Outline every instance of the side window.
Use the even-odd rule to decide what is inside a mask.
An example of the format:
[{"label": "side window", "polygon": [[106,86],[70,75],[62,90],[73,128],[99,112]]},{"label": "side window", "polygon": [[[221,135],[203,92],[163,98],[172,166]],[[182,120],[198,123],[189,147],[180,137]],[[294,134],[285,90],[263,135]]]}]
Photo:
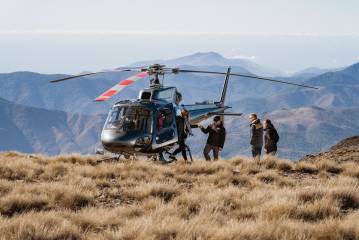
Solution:
[{"label": "side window", "polygon": [[169,108],[164,108],[160,109],[157,113],[157,131],[156,142],[159,144],[163,143],[167,141],[173,140],[173,139],[176,135],[176,130],[173,126],[174,122],[174,115],[173,110],[171,106],[167,107]]},{"label": "side window", "polygon": [[151,92],[142,92],[140,99],[149,100],[151,97]]},{"label": "side window", "polygon": [[167,128],[171,128],[173,124],[173,113],[171,109],[169,108],[162,108],[164,109],[160,109],[157,114],[157,128],[160,132],[163,129]]}]

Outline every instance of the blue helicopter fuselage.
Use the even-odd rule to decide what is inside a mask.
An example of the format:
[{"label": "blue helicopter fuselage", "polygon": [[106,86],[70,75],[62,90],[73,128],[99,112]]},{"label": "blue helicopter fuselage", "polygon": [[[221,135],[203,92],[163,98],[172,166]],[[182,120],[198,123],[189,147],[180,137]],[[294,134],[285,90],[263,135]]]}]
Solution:
[{"label": "blue helicopter fuselage", "polygon": [[104,148],[108,151],[113,153],[132,154],[156,154],[160,152],[166,151],[173,147],[178,141],[176,118],[181,108],[187,109],[190,114],[190,123],[196,124],[211,117],[214,114],[222,112],[228,108],[217,102],[204,102],[187,105],[178,105],[178,100],[179,93],[175,87],[168,87],[164,88],[161,87],[157,88],[151,88],[142,90],[139,95],[139,99],[135,100],[131,100],[121,101],[114,104],[109,114],[101,134],[101,141]]}]

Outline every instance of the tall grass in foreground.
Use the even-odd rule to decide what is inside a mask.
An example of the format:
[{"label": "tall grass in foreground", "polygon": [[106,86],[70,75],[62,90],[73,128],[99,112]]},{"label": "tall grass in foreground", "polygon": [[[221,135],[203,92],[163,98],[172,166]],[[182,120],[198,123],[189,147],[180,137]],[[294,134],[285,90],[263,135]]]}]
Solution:
[{"label": "tall grass in foreground", "polygon": [[30,157],[16,152],[0,153],[0,239],[178,239],[359,239],[359,161],[340,161],[324,159],[319,161],[302,161],[297,163],[270,158],[262,162],[260,166],[248,159],[240,157],[225,161],[210,162],[196,161],[190,165],[180,162],[165,166],[149,161],[130,161],[96,164],[96,157],[72,155],[54,157],[38,155]]}]

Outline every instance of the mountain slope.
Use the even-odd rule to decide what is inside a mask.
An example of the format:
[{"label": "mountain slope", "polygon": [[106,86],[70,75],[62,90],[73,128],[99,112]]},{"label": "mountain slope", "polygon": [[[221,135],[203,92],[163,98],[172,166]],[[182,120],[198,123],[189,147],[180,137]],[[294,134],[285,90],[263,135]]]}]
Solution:
[{"label": "mountain slope", "polygon": [[[351,137],[342,140],[333,146],[327,151],[308,155],[301,159],[300,161],[302,161],[313,162],[313,163],[322,161],[322,159],[333,161],[337,164],[338,164],[342,163],[347,164],[351,162],[358,162],[359,160],[359,135]],[[359,177],[359,175],[355,176]]]},{"label": "mountain slope", "polygon": [[0,100],[0,151],[13,150],[28,152],[34,152],[52,154],[56,154],[70,152],[89,153],[94,152],[99,143],[100,132],[106,116],[100,115],[90,116],[66,113],[61,111],[53,111],[25,106],[12,103],[4,100]]}]

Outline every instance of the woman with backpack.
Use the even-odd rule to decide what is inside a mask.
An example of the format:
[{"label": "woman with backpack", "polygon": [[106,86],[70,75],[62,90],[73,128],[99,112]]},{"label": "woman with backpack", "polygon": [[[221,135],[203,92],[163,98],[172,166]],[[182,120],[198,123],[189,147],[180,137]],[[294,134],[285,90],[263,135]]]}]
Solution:
[{"label": "woman with backpack", "polygon": [[274,156],[276,154],[277,150],[277,144],[279,140],[279,136],[276,129],[275,128],[271,121],[272,120],[266,119],[264,122],[264,148],[266,152],[266,154]]}]

